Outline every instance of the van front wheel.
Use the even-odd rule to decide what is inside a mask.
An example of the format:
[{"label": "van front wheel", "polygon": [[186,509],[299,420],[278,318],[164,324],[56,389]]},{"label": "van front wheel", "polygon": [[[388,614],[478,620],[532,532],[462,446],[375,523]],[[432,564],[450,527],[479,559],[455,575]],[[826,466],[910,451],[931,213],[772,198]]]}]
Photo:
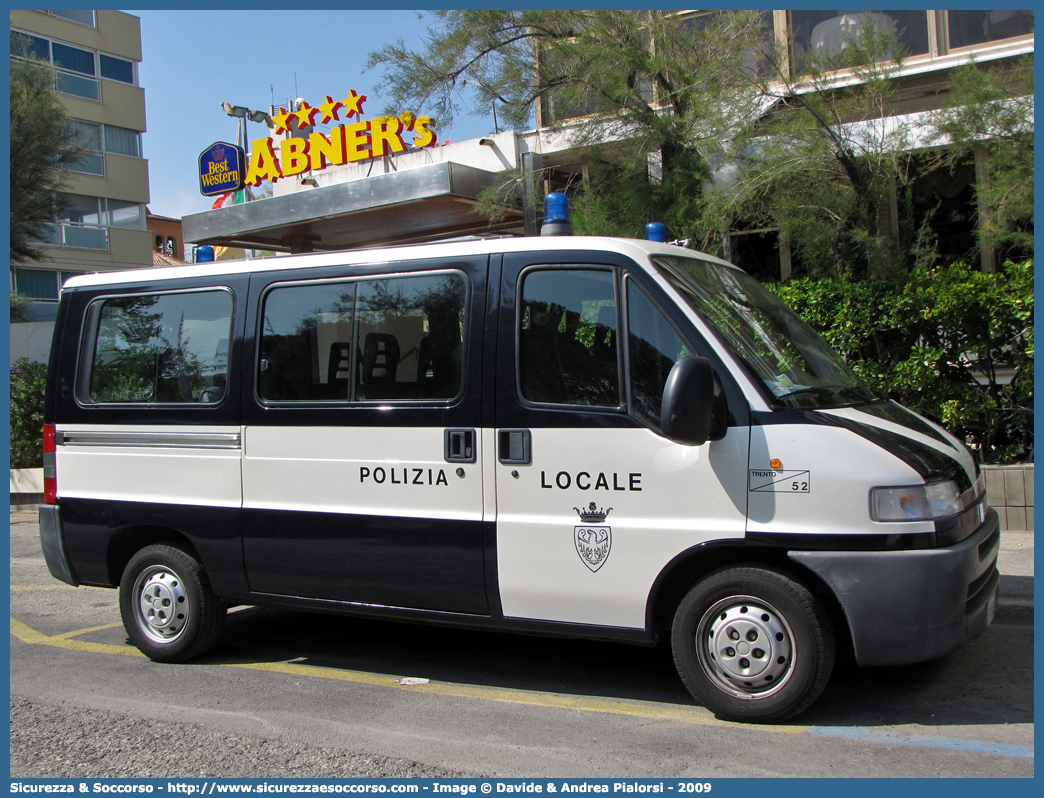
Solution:
[{"label": "van front wheel", "polygon": [[752,722],[783,721],[803,711],[819,696],[827,684],[834,662],[834,637],[824,609],[808,589],[790,577],[773,570],[754,567],[735,567],[714,572],[697,583],[679,605],[672,628],[672,646],[675,662],[683,682],[696,699],[722,719]]},{"label": "van front wheel", "polygon": [[202,566],[190,555],[171,545],[151,545],[136,553],[127,564],[120,583],[120,606],[122,619],[130,640],[141,652],[155,661],[168,662],[183,662],[201,654],[216,642],[224,623],[225,607],[212,591]]}]

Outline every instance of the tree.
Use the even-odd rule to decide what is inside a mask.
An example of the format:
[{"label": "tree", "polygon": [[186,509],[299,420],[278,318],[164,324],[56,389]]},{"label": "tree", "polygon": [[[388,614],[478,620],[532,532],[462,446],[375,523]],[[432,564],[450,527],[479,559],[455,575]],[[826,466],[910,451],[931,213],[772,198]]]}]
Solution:
[{"label": "tree", "polygon": [[[462,91],[472,89],[478,109],[497,107],[501,118],[517,129],[529,127],[536,116],[542,125],[566,130],[574,147],[590,146],[587,161],[592,180],[568,186],[580,196],[573,228],[580,232],[614,232],[635,236],[654,215],[670,220],[673,235],[683,235],[704,217],[698,210],[710,160],[737,121],[747,119],[754,96],[748,78],[751,51],[764,34],[766,19],[758,12],[727,12],[696,17],[661,11],[599,10],[462,10],[435,12],[423,50],[412,51],[399,42],[371,53],[367,66],[383,68],[384,79],[378,88],[391,94],[393,107],[423,107],[444,126],[463,108]],[[518,185],[509,178],[506,190]],[[506,201],[507,190],[497,198]]]},{"label": "tree", "polygon": [[952,167],[974,156],[977,151],[986,156],[979,174],[976,196],[980,214],[977,232],[981,245],[988,248],[1021,254],[1033,253],[1034,151],[1034,78],[1032,57],[1027,57],[1011,63],[987,68],[973,62],[955,69],[946,106],[932,116],[935,143],[945,145],[943,161]]},{"label": "tree", "polygon": [[12,323],[18,323],[31,321],[30,307],[31,301],[28,297],[18,294],[12,291],[10,295],[10,314],[9,321]]},{"label": "tree", "polygon": [[897,267],[912,241],[901,242],[880,224],[893,198],[912,177],[909,127],[896,118],[901,95],[899,80],[905,62],[894,33],[877,30],[871,15],[865,13],[840,50],[813,49],[789,70],[785,49],[773,48],[762,53],[770,68],[755,80],[767,113],[731,141],[731,162],[736,170],[729,180],[719,181],[718,189],[724,217],[733,223],[742,220],[754,227],[776,227],[814,272],[880,276]]},{"label": "tree", "polygon": [[45,237],[47,224],[54,223],[56,212],[60,210],[60,191],[65,185],[65,175],[62,170],[82,159],[87,153],[56,94],[54,72],[49,65],[30,56],[24,47],[21,56],[11,59],[10,86],[10,173],[11,264],[43,260],[43,249],[33,242]]}]

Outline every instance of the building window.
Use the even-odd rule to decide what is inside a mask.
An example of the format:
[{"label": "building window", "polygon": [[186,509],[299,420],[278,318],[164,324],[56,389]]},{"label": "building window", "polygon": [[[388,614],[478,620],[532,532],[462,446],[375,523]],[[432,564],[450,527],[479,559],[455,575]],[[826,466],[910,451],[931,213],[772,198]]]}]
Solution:
[{"label": "building window", "polygon": [[[759,33],[760,43],[754,48],[743,53],[743,68],[750,76],[775,77],[775,70],[765,55],[774,52],[775,38],[773,16],[771,11],[761,11],[759,15]],[[714,24],[728,25],[730,11],[711,11],[693,15],[685,14],[679,18],[681,29],[686,32],[705,31]],[[728,35],[727,29],[722,31],[722,35]]]},{"label": "building window", "polygon": [[140,132],[133,130],[104,124],[104,152],[142,158],[141,139]]},{"label": "building window", "polygon": [[950,50],[1004,39],[1034,34],[1034,10],[970,10],[968,11],[947,11]]},{"label": "building window", "polygon": [[164,244],[162,236],[157,235],[155,238],[155,248],[156,252],[164,253]]},{"label": "building window", "polygon": [[71,171],[95,175],[104,176],[104,159],[102,154],[101,125],[95,123],[73,120],[72,125],[79,143],[88,148],[90,152],[77,162],[68,164],[65,168]]},{"label": "building window", "polygon": [[16,293],[36,300],[49,301],[58,301],[60,288],[67,279],[82,273],[77,272],[36,269],[14,268],[13,273],[13,281],[12,290]]},{"label": "building window", "polygon": [[51,42],[51,48],[52,58],[55,68],[93,77],[96,73],[95,57],[93,52],[74,47],[56,42]]},{"label": "building window", "polygon": [[81,9],[77,10],[49,10],[42,12],[49,15],[90,27],[96,27],[94,11],[87,9]]},{"label": "building window", "polygon": [[46,38],[11,30],[11,57],[33,57],[53,64],[56,71],[56,87],[59,92],[86,99],[100,101],[99,64],[101,77],[137,86],[135,62],[50,40]]},{"label": "building window", "polygon": [[177,248],[175,239],[172,237],[168,237],[166,243],[166,254],[172,257],[177,257]]},{"label": "building window", "polygon": [[75,194],[62,194],[65,206],[58,215],[55,224],[48,226],[36,243],[49,246],[107,251],[109,247],[109,227],[139,230],[144,229],[144,206],[140,203]]},{"label": "building window", "polygon": [[132,61],[102,54],[100,56],[101,76],[104,78],[118,81],[132,85],[135,85],[134,74],[134,65]]},{"label": "building window", "polygon": [[109,226],[127,229],[143,229],[142,218],[142,205],[138,203],[110,199],[106,201],[109,217]]},{"label": "building window", "polygon": [[73,120],[72,124],[80,142],[87,147],[90,151],[85,157],[73,164],[64,167],[70,171],[101,176],[105,174],[103,153],[141,157],[141,133],[129,129],[79,120]]},{"label": "building window", "polygon": [[108,250],[108,238],[107,231],[103,225],[104,213],[104,199],[82,195],[66,194],[63,198],[66,206],[58,214],[57,231],[59,235],[55,245],[64,247],[103,250]]},{"label": "building window", "polygon": [[11,55],[18,57],[29,57],[50,62],[50,42],[45,39],[27,34],[11,31]]},{"label": "building window", "polygon": [[[857,40],[868,24],[879,34],[894,36],[903,49],[905,56],[919,56],[929,54],[928,12],[921,10],[849,11],[795,10],[790,12],[795,64],[798,69],[803,69],[810,55],[837,56]],[[894,58],[894,52],[882,53],[883,59]]]}]

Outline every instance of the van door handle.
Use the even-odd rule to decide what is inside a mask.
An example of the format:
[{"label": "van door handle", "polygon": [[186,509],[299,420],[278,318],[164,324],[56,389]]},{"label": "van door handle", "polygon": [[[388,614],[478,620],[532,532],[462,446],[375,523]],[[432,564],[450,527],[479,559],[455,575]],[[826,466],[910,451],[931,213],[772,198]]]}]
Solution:
[{"label": "van door handle", "polygon": [[498,432],[498,461],[503,464],[529,465],[532,461],[531,442],[531,432],[527,429],[503,429]]},{"label": "van door handle", "polygon": [[472,463],[476,462],[476,452],[475,445],[476,435],[474,429],[446,429],[444,435],[444,453],[446,462],[457,462]]}]

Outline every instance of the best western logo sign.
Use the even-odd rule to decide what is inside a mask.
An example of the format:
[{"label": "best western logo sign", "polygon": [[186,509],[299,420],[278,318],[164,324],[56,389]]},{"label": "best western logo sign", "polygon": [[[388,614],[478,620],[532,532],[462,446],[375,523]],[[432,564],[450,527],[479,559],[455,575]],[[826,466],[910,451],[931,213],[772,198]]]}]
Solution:
[{"label": "best western logo sign", "polygon": [[243,173],[244,153],[240,147],[217,141],[199,155],[200,192],[205,196],[215,196],[243,188]]},{"label": "best western logo sign", "polygon": [[345,99],[335,102],[328,94],[321,105],[312,107],[305,103],[295,113],[282,109],[273,119],[276,134],[288,134],[314,124],[317,118],[324,124],[339,121],[342,112],[346,121],[354,119],[358,121],[332,127],[327,135],[316,130],[307,136],[291,136],[281,141],[268,138],[253,140],[244,183],[257,187],[263,179],[273,182],[308,171],[318,171],[331,166],[354,163],[407,151],[406,137],[412,135],[411,144],[419,148],[433,146],[436,141],[431,118],[404,112],[399,117],[385,116],[366,121],[361,120],[362,106],[367,97],[351,90]]}]

